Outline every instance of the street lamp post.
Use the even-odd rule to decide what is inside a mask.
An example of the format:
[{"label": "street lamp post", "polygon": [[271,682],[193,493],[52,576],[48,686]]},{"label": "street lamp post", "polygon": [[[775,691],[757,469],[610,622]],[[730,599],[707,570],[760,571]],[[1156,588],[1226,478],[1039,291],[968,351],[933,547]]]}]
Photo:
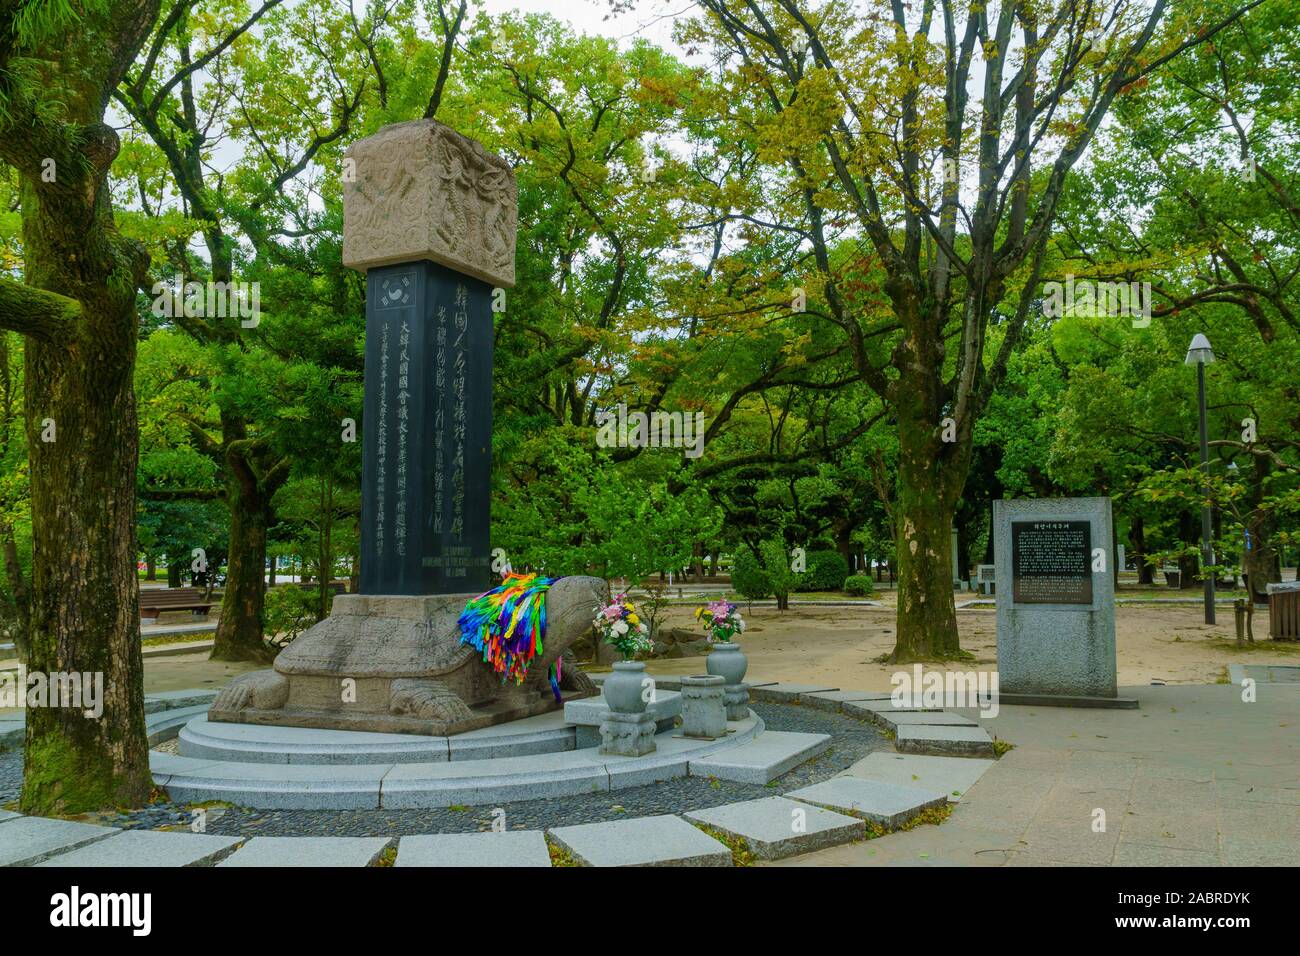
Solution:
[{"label": "street lamp post", "polygon": [[1200,447],[1202,467],[1204,473],[1203,490],[1205,501],[1202,511],[1202,571],[1204,582],[1205,623],[1213,625],[1215,621],[1215,575],[1212,569],[1214,558],[1212,546],[1212,516],[1209,501],[1210,495],[1206,392],[1205,387],[1205,365],[1216,360],[1206,335],[1198,333],[1193,337],[1184,364],[1197,366],[1198,384]]}]

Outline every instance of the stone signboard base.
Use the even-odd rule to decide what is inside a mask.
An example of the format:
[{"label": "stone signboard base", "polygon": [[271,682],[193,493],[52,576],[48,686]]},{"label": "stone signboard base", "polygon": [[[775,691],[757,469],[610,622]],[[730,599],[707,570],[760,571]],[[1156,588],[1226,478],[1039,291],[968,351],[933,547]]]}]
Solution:
[{"label": "stone signboard base", "polygon": [[[605,582],[599,578],[576,576],[561,579],[546,593],[548,625],[543,652],[533,660],[523,684],[504,683],[474,649],[461,644],[457,618],[472,595],[392,596],[349,594],[336,596],[331,615],[305,632],[278,655],[272,668],[235,677],[218,695],[207,715],[211,721],[445,736],[558,709],[547,675],[551,665],[590,629],[592,609],[605,601]],[[562,663],[561,691],[566,701],[597,694],[599,690],[568,655]]]}]

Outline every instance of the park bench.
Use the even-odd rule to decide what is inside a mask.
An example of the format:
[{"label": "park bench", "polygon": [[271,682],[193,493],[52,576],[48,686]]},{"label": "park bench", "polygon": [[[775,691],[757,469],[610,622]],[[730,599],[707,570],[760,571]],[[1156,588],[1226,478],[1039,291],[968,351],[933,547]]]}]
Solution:
[{"label": "park bench", "polygon": [[1267,584],[1270,621],[1270,638],[1274,640],[1284,640],[1295,641],[1300,640],[1300,582],[1288,582]]},{"label": "park bench", "polygon": [[987,595],[995,593],[996,582],[995,571],[995,565],[991,564],[982,564],[977,566],[977,581],[980,592]]},{"label": "park bench", "polygon": [[206,594],[203,588],[150,588],[141,590],[139,596],[139,608],[141,621],[151,623],[156,622],[161,611],[190,610],[197,616],[207,616],[212,605],[219,602]]}]

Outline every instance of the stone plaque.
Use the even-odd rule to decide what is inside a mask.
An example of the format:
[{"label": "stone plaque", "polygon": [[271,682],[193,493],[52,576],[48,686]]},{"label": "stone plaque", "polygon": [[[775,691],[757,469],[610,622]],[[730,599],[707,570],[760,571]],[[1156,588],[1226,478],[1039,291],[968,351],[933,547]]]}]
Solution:
[{"label": "stone plaque", "polygon": [[1091,524],[1087,521],[1012,521],[1011,526],[1012,552],[1012,601],[1018,604],[1072,604],[1092,605],[1091,546]]},{"label": "stone plaque", "polygon": [[492,414],[492,338],[491,289],[486,283],[428,261],[371,268],[367,275],[366,391],[363,446],[361,592],[365,594],[436,594],[481,592],[491,586],[489,535]]},{"label": "stone plaque", "polygon": [[[997,651],[1000,691],[1004,698],[1018,697],[1067,700],[1117,698],[1111,501],[1107,498],[1051,499],[994,501],[995,562],[1001,583],[997,590]],[[1100,548],[1105,560],[1094,569],[1093,548]]]}]

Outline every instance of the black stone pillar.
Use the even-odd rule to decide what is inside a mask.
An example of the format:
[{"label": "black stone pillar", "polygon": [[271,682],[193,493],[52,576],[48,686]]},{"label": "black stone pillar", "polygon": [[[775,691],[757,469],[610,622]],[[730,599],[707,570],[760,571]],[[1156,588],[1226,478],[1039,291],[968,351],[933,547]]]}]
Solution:
[{"label": "black stone pillar", "polygon": [[489,547],[493,328],[490,285],[428,260],[370,268],[367,274],[360,592],[374,595],[478,593],[492,587]]}]

